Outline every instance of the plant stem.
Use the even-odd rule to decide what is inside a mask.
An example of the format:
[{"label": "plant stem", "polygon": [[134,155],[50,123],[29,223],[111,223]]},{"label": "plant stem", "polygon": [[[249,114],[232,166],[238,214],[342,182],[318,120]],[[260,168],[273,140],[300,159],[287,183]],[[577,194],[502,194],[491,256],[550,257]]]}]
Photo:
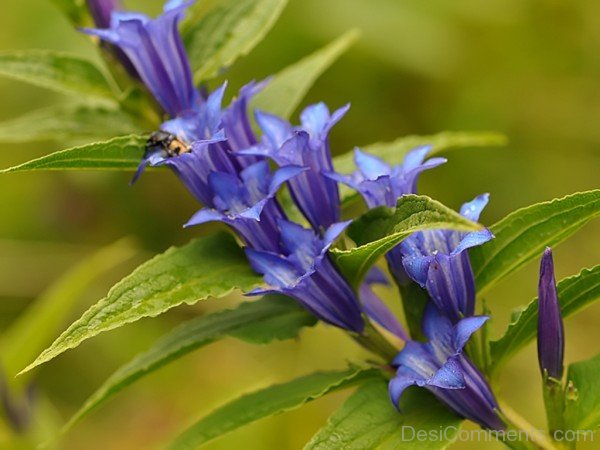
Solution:
[{"label": "plant stem", "polygon": [[[527,433],[528,438],[526,442],[521,441],[517,442],[521,445],[512,448],[552,450],[557,450],[556,446],[548,436],[538,430],[531,424],[508,405],[501,401],[501,409],[503,417],[508,424],[509,430],[523,431]],[[511,444],[516,444],[516,442],[511,442]],[[507,446],[510,443],[505,442]]]},{"label": "plant stem", "polygon": [[388,363],[397,355],[398,351],[367,319],[363,333],[361,334],[352,333],[351,335],[356,342],[364,348],[373,353],[383,358],[386,363]]}]

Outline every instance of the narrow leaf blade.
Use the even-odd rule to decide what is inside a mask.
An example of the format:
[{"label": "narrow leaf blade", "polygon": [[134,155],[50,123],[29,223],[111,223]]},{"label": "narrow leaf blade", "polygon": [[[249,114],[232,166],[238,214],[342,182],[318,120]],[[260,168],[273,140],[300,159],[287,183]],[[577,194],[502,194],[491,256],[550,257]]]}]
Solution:
[{"label": "narrow leaf blade", "polygon": [[89,309],[63,333],[31,364],[21,372],[25,372],[54,358],[65,351],[76,347],[82,342],[103,332],[108,331],[147,317],[155,317],[176,306],[183,304],[192,304],[210,297],[222,297],[237,289],[248,290],[259,285],[260,279],[250,268],[241,250],[230,235],[222,233],[196,239],[181,247],[173,247],[143,264],[113,287],[107,296]]},{"label": "narrow leaf blade", "polygon": [[115,102],[115,96],[107,80],[100,70],[91,62],[74,55],[46,50],[29,50],[25,51],[0,51],[0,75],[66,94],[106,101]]},{"label": "narrow leaf blade", "polygon": [[515,211],[490,227],[496,238],[481,246],[470,250],[470,255],[479,295],[484,292],[500,280],[534,258],[539,257],[546,246],[553,246],[563,241],[592,219],[600,215],[600,190],[593,190],[574,194],[547,202],[538,203]]},{"label": "narrow leaf blade", "polygon": [[363,370],[352,368],[344,371],[326,372],[319,372],[296,379],[289,382],[268,387],[253,393],[247,394],[222,406],[194,424],[176,439],[169,448],[173,450],[195,449],[205,443],[245,425],[260,419],[295,409],[306,403],[329,393],[355,384],[366,377],[378,376],[378,372],[373,370]]},{"label": "narrow leaf blade", "polygon": [[354,285],[358,286],[363,277],[378,258],[382,256],[411,234],[415,232],[430,229],[453,229],[461,231],[474,231],[481,230],[482,226],[469,220],[438,202],[425,196],[407,195],[398,199],[396,208],[380,207],[369,211],[351,224],[348,233],[358,246],[349,250],[333,249],[331,252],[337,264],[349,280],[353,280]]},{"label": "narrow leaf blade", "polygon": [[[509,358],[536,337],[537,331],[538,309],[538,301],[536,297],[516,318],[509,326],[503,336],[499,339],[490,343],[490,348],[492,360],[492,368],[497,369]],[[589,269],[585,269],[577,275],[561,280],[557,285],[559,300],[563,317],[567,317],[585,308],[600,298],[600,264]]]},{"label": "narrow leaf blade", "polygon": [[260,42],[275,23],[287,3],[287,0],[214,0],[197,4],[196,16],[200,16],[199,20],[189,21],[194,25],[187,26],[184,31],[184,38],[194,73],[196,82],[200,83],[219,75],[220,71],[230,66],[238,58],[247,54]]},{"label": "narrow leaf blade", "polygon": [[143,155],[144,149],[147,138],[142,136],[130,135],[115,138],[111,140],[84,145],[63,150],[6,169],[0,170],[0,173],[16,172],[38,170],[136,170]]},{"label": "narrow leaf blade", "polygon": [[244,303],[235,309],[222,311],[188,321],[161,338],[148,350],[138,355],[132,360],[117,370],[86,402],[67,424],[65,430],[69,428],[98,406],[120,391],[140,378],[148,375],[172,361],[228,335],[256,344],[266,344],[274,340],[290,339],[296,337],[303,327],[311,326],[316,323],[316,319],[292,300],[281,296],[264,297],[258,301]]},{"label": "narrow leaf blade", "polygon": [[279,72],[261,92],[257,94],[251,104],[251,110],[256,108],[285,118],[289,118],[319,76],[337,60],[354,42],[360,33],[353,30],[342,35],[326,46]]},{"label": "narrow leaf blade", "polygon": [[[449,445],[458,431],[461,419],[444,407],[428,392],[420,390],[408,390],[401,400],[401,413],[394,408],[389,398],[385,380],[373,380],[365,383],[328,419],[327,423],[311,440],[303,450],[326,450],[336,448],[348,450],[370,450],[387,448],[418,449],[442,449]],[[435,432],[446,429],[444,434],[439,434],[440,438],[424,441],[410,436],[414,432]]]}]

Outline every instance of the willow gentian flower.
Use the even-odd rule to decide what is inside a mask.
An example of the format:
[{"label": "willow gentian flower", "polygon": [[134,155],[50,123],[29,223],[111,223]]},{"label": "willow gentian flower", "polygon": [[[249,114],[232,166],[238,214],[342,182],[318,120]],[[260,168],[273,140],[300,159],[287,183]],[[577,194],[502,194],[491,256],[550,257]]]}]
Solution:
[{"label": "willow gentian flower", "polygon": [[564,332],[563,323],[556,285],[552,252],[550,248],[546,248],[541,261],[538,292],[538,329],[537,340],[539,365],[543,376],[546,375],[559,381],[563,374],[564,342]]},{"label": "willow gentian flower", "polygon": [[[402,257],[402,266],[408,276],[422,287],[427,289],[429,295],[438,307],[453,323],[457,323],[461,318],[473,316],[475,307],[475,286],[474,277],[467,249],[483,244],[493,238],[493,234],[486,228],[480,231],[467,233],[450,230],[431,230],[415,233],[401,243],[399,247]],[[459,214],[471,220],[477,221],[481,212],[488,202],[489,194],[483,194],[462,206]]]},{"label": "willow gentian flower", "polygon": [[405,341],[410,339],[408,335],[396,317],[375,293],[371,287],[377,284],[390,285],[384,273],[375,266],[368,273],[359,289],[359,298],[362,306],[363,312],[381,326],[399,338]]},{"label": "willow gentian flower", "polygon": [[348,283],[334,265],[327,253],[334,240],[341,234],[349,222],[337,223],[328,228],[321,238],[315,231],[281,219],[279,225],[282,249],[280,253],[261,251],[250,248],[245,249],[247,256],[255,271],[264,275],[264,280],[271,287],[252,291],[250,295],[260,295],[268,293],[279,293],[292,297],[318,318],[332,325],[358,333],[363,331],[364,325],[359,301]]},{"label": "willow gentian flower", "polygon": [[[183,17],[185,10],[193,2],[171,1],[165,4],[163,14],[154,19],[140,13],[113,11],[110,16],[110,27],[102,29],[84,29],[84,31],[116,46],[125,54],[146,86],[167,114],[172,118],[193,112],[201,100],[199,93],[193,83],[193,78],[188,58],[178,28],[178,23]],[[103,15],[109,4],[102,4],[99,8]]]},{"label": "willow gentian flower", "polygon": [[349,104],[331,113],[323,102],[307,107],[301,114],[301,126],[293,127],[286,121],[276,116],[258,111],[256,113],[256,120],[264,135],[261,145],[241,152],[250,155],[262,155],[270,157],[280,166],[291,165],[298,165],[310,169],[288,183],[292,198],[314,229],[321,231],[340,220],[340,198],[336,182],[323,176],[323,172],[333,172],[333,167],[328,139],[329,130],[348,112]]},{"label": "willow gentian flower", "polygon": [[392,402],[398,407],[400,399],[405,389],[410,386],[417,386],[426,388],[459,415],[476,423],[487,429],[502,430],[506,426],[498,415],[499,407],[488,383],[483,375],[462,351],[472,334],[480,328],[488,318],[484,316],[474,316],[463,319],[454,325],[430,302],[424,313],[422,326],[424,334],[429,341],[425,343],[410,340],[392,362],[397,369],[396,376],[389,382],[389,392]]},{"label": "willow gentian flower", "polygon": [[271,172],[268,163],[264,161],[260,161],[246,168],[240,172],[239,176],[231,173],[212,171],[208,177],[209,185],[214,195],[212,202],[213,208],[205,208],[196,213],[184,226],[190,226],[215,221],[220,221],[232,227],[243,238],[247,245],[257,250],[276,252],[280,251],[280,238],[277,222],[286,218],[279,205],[274,199],[277,191],[282,184],[301,173],[306,169],[296,166],[288,166],[281,168],[275,172]]}]

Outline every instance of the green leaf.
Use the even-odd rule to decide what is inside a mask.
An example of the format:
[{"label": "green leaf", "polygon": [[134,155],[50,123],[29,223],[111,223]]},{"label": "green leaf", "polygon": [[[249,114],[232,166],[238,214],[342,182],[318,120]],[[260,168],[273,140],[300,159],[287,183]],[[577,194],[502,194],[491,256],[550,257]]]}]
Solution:
[{"label": "green leaf", "polygon": [[136,251],[133,245],[129,240],[124,239],[101,249],[81,261],[50,285],[35,301],[7,330],[2,333],[0,344],[2,365],[10,379],[26,364],[47,346],[77,302],[92,283],[107,272],[135,255]]},{"label": "green leaf", "polygon": [[251,103],[250,110],[258,109],[287,118],[292,114],[318,77],[338,59],[354,42],[359,34],[355,29],[342,35],[326,46],[295,63],[287,67],[277,74],[261,92],[257,94]]},{"label": "green leaf", "polygon": [[598,382],[598,373],[600,373],[600,355],[585,361],[574,363],[569,366],[567,378],[569,385],[567,392],[565,408],[565,417],[567,429],[594,432],[596,428],[600,427],[600,385]]},{"label": "green leaf", "polygon": [[147,137],[131,135],[115,138],[107,141],[88,144],[59,151],[7,169],[0,170],[0,173],[16,172],[38,170],[80,170],[84,169],[105,170],[135,170],[139,164],[144,152],[144,148]]},{"label": "green leaf", "polygon": [[36,360],[21,372],[25,372],[54,358],[65,351],[76,347],[84,341],[106,331],[114,329],[146,317],[155,317],[176,306],[183,304],[192,304],[210,297],[223,297],[236,289],[247,290],[256,287],[261,279],[250,268],[242,251],[230,235],[223,233],[196,239],[181,247],[173,247],[143,264],[113,287],[105,298],[95,304],[54,341],[50,347],[41,353]]},{"label": "green leaf", "polygon": [[287,3],[287,0],[208,0],[198,4],[194,11],[193,19],[188,22],[194,24],[184,28],[184,39],[197,84],[219,75],[220,71],[230,66],[236,59],[249,53],[265,36],[275,23]]},{"label": "green leaf", "polygon": [[441,229],[452,229],[462,231],[478,231],[482,226],[467,219],[440,203],[425,196],[407,195],[398,199],[396,208],[381,207],[370,210],[350,225],[348,233],[358,246],[349,250],[332,249],[332,253],[336,262],[349,281],[351,280],[356,287],[372,265],[382,256],[411,234],[417,231],[436,228]]},{"label": "green leaf", "polygon": [[[475,147],[490,147],[503,146],[507,144],[507,139],[504,135],[493,132],[442,132],[437,134],[425,136],[412,135],[399,138],[391,142],[383,142],[371,144],[360,149],[380,158],[392,165],[401,164],[409,151],[419,146],[428,145],[433,146],[429,156],[435,155],[447,150],[453,149]],[[355,171],[354,156],[353,152],[347,152],[334,158],[334,163],[336,171],[343,173],[349,173]]]},{"label": "green leaf", "polygon": [[497,282],[529,261],[540,256],[546,246],[553,246],[564,240],[593,218],[600,214],[600,189],[574,194],[547,202],[539,203],[517,210],[490,227],[496,237],[482,246],[470,249],[470,255],[479,295],[483,293]]},{"label": "green leaf", "polygon": [[29,50],[25,51],[0,51],[0,75],[63,93],[87,98],[115,102],[115,95],[106,78],[98,68],[91,62],[74,55],[46,50]]},{"label": "green leaf", "polygon": [[130,117],[118,109],[100,106],[90,106],[89,105],[61,105],[31,112],[17,118],[0,123],[0,142],[15,143],[49,140],[60,141],[78,139],[104,139],[119,135],[126,135],[141,131],[140,127],[136,125]]},{"label": "green leaf", "polygon": [[[537,333],[538,307],[537,297],[521,312],[509,326],[503,336],[499,339],[490,343],[490,348],[492,360],[492,368],[496,369],[503,364],[506,360],[532,340],[534,339]],[[563,279],[557,285],[558,295],[563,317],[567,317],[583,309],[600,298],[600,264],[592,268],[583,270],[577,275]]]},{"label": "green leaf", "polygon": [[257,420],[298,408],[308,402],[334,391],[350,386],[370,377],[380,376],[378,371],[352,368],[347,370],[331,372],[319,372],[299,378],[286,383],[268,387],[253,393],[247,394],[222,406],[194,424],[176,439],[169,448],[173,450],[195,449],[204,444],[220,436]]},{"label": "green leaf", "polygon": [[[327,423],[311,440],[305,447],[305,450],[325,450],[334,449],[357,450],[386,449],[444,449],[450,444],[458,431],[461,419],[439,403],[431,394],[423,390],[407,390],[401,401],[401,413],[394,408],[389,398],[386,381],[381,380],[372,380],[364,384],[328,419]],[[427,433],[428,439],[416,439],[412,432]],[[438,439],[432,439],[430,433],[437,433]]]},{"label": "green leaf", "polygon": [[148,350],[140,354],[119,369],[91,396],[64,428],[68,429],[91,411],[127,386],[174,360],[197,349],[229,335],[255,344],[266,344],[274,340],[290,339],[296,337],[302,328],[316,324],[316,319],[292,300],[282,296],[269,296],[256,301],[244,303],[235,309],[222,311],[188,321],[164,336]]}]

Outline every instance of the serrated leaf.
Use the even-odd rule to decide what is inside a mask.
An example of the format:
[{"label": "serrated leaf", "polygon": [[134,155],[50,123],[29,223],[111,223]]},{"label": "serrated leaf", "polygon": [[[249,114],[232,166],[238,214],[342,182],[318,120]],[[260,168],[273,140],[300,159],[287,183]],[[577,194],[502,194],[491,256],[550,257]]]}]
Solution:
[{"label": "serrated leaf", "polygon": [[47,50],[29,50],[25,51],[0,51],[0,75],[66,94],[105,101],[113,102],[117,99],[106,78],[98,68],[91,62],[74,55]]},{"label": "serrated leaf", "polygon": [[184,246],[171,248],[140,266],[133,272],[111,288],[107,296],[94,305],[56,339],[50,347],[41,353],[36,360],[21,372],[25,372],[54,358],[65,351],[76,347],[84,341],[106,331],[111,330],[147,317],[155,317],[176,306],[183,304],[192,304],[210,297],[223,297],[235,289],[248,290],[258,286],[261,280],[250,268],[242,251],[230,235],[223,233],[196,239]]},{"label": "serrated leaf", "polygon": [[26,364],[44,349],[56,334],[77,301],[93,282],[110,270],[134,256],[137,252],[132,242],[127,239],[123,239],[101,249],[88,256],[74,266],[50,285],[18,319],[10,325],[8,329],[3,332],[0,339],[1,359],[2,367],[11,378]]},{"label": "serrated leaf", "polygon": [[[509,326],[503,336],[499,339],[490,343],[490,348],[492,360],[492,368],[497,370],[506,360],[532,340],[534,339],[537,333],[538,303],[537,297],[523,310]],[[600,298],[600,265],[582,271],[577,275],[563,279],[557,285],[559,300],[563,317],[567,317],[583,309]]]},{"label": "serrated leaf", "polygon": [[595,432],[596,428],[600,427],[600,385],[597,380],[600,372],[600,355],[585,361],[574,363],[569,366],[567,377],[568,382],[572,383],[573,394],[567,396],[565,404],[565,419],[568,430],[579,430],[590,433]]},{"label": "serrated leaf", "polygon": [[[311,440],[303,450],[318,450],[341,449],[348,450],[401,449],[444,449],[451,443],[458,431],[461,419],[439,403],[431,394],[423,390],[407,390],[401,401],[401,412],[395,409],[390,401],[386,383],[382,380],[373,380],[365,383],[328,419],[327,423]],[[418,439],[412,433],[427,433],[428,439]],[[430,436],[439,436],[436,440]]]},{"label": "serrated leaf", "polygon": [[262,91],[257,94],[251,103],[250,110],[258,109],[287,118],[293,113],[319,76],[337,60],[355,41],[359,34],[356,30],[352,30],[339,37],[323,48],[287,67],[277,74]]},{"label": "serrated leaf", "polygon": [[200,83],[219,75],[220,71],[227,68],[238,58],[247,54],[260,42],[275,23],[287,3],[287,0],[209,0],[198,4],[191,24],[184,28],[184,39],[196,82]]},{"label": "serrated leaf", "polygon": [[115,138],[107,141],[92,143],[59,151],[7,169],[0,170],[0,174],[3,173],[38,170],[79,170],[83,169],[94,170],[135,170],[142,158],[147,137],[131,135]]},{"label": "serrated leaf", "polygon": [[489,228],[496,238],[479,247],[474,248],[469,251],[479,295],[483,293],[497,282],[529,261],[540,256],[546,246],[554,246],[567,238],[589,221],[600,214],[600,190],[594,190],[574,194],[547,202],[538,203],[515,211]]},{"label": "serrated leaf", "polygon": [[131,117],[118,109],[100,106],[90,106],[89,105],[61,105],[31,112],[17,118],[0,123],[0,142],[17,143],[50,140],[59,141],[79,139],[105,139],[120,135],[126,135],[141,131],[139,126],[135,124]]},{"label": "serrated leaf", "polygon": [[326,372],[319,372],[299,378],[286,383],[268,387],[253,393],[247,394],[222,406],[191,426],[173,442],[169,448],[173,450],[195,449],[208,442],[218,437],[257,420],[295,409],[308,402],[334,391],[347,387],[367,378],[381,376],[377,370],[362,370],[355,367],[344,371]]},{"label": "serrated leaf", "polygon": [[453,229],[463,231],[473,231],[480,230],[482,226],[463,217],[458,213],[448,208],[442,204],[426,196],[412,195],[405,195],[398,199],[396,208],[381,207],[370,210],[352,223],[348,230],[348,235],[355,241],[358,246],[349,250],[333,249],[331,252],[335,261],[346,276],[348,280],[352,280],[353,286],[358,286],[370,267],[382,256],[411,234],[415,232],[430,229]]},{"label": "serrated leaf", "polygon": [[90,412],[115,394],[142,377],[146,376],[172,361],[228,335],[256,344],[266,344],[274,340],[290,339],[296,337],[302,328],[316,324],[316,319],[292,300],[282,296],[269,296],[256,301],[244,303],[235,309],[222,311],[188,321],[161,338],[148,350],[138,355],[132,360],[117,370],[86,402],[64,428],[69,428]]}]

